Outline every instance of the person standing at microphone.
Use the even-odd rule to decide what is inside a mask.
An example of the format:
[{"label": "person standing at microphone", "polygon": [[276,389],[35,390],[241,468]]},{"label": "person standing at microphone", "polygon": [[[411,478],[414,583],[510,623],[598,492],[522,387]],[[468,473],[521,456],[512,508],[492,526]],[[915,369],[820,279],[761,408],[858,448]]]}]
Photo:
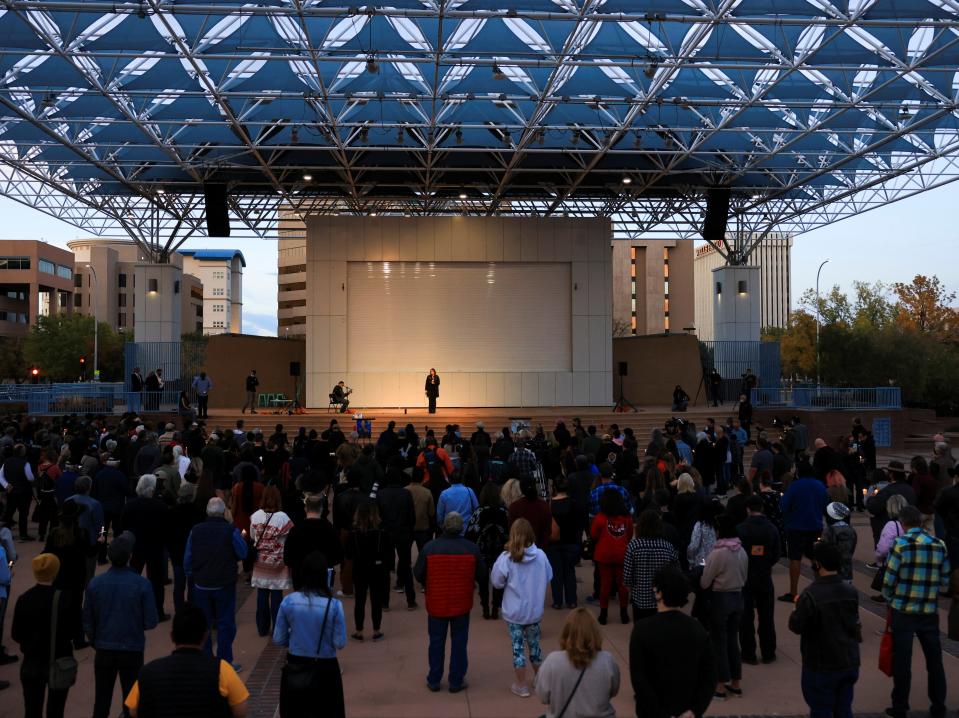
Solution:
[{"label": "person standing at microphone", "polygon": [[440,378],[436,372],[435,368],[431,368],[425,382],[425,392],[429,402],[429,413],[432,414],[436,413],[436,401],[439,395]]}]

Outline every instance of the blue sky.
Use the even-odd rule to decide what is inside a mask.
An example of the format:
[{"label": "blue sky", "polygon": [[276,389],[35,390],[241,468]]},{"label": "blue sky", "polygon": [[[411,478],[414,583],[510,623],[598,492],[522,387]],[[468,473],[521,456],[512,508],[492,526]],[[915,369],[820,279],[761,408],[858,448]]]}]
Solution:
[{"label": "blue sky", "polygon": [[[916,274],[937,275],[950,290],[959,291],[959,264],[953,260],[951,250],[959,244],[959,221],[956,210],[959,205],[959,182],[946,186],[840,222],[797,237],[793,249],[792,293],[794,306],[803,291],[815,285],[815,275],[820,262],[829,259],[822,272],[821,287],[828,288],[836,284],[848,290],[854,281],[908,282]],[[188,247],[239,247],[245,254],[243,332],[253,334],[276,335],[276,242],[263,240],[198,239],[186,243]],[[63,247],[69,240],[88,236],[72,226],[0,196],[0,239],[41,239]]]}]

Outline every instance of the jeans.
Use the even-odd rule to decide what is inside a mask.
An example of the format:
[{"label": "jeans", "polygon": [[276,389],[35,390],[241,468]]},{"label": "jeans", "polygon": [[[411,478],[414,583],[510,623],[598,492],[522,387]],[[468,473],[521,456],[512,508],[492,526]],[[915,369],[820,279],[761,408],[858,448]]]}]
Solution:
[{"label": "jeans", "polygon": [[550,544],[547,548],[546,553],[552,569],[553,577],[551,581],[552,602],[554,605],[571,607],[577,605],[577,599],[575,567],[580,555],[580,546],[576,544]]},{"label": "jeans", "polygon": [[893,609],[891,625],[893,640],[893,675],[892,710],[898,716],[905,716],[909,708],[909,699],[911,687],[911,666],[914,635],[918,639],[925,657],[928,676],[928,695],[930,702],[929,712],[932,718],[940,718],[946,715],[946,684],[940,640],[938,614],[907,614]]},{"label": "jeans", "polygon": [[200,418],[208,418],[208,407],[209,395],[198,395],[197,400],[197,416]]},{"label": "jeans", "polygon": [[760,651],[763,659],[772,660],[776,653],[776,638],[774,618],[775,591],[771,576],[763,580],[748,582],[743,589],[743,611],[739,629],[740,646],[742,655],[751,660],[756,659],[756,628],[754,621],[758,616],[758,631]]},{"label": "jeans", "polygon": [[429,671],[426,683],[437,687],[442,680],[444,669],[445,651],[447,632],[449,632],[451,641],[450,665],[448,678],[450,687],[458,687],[463,684],[468,666],[467,646],[469,631],[469,614],[448,618],[428,616],[429,650]]},{"label": "jeans", "polygon": [[[96,650],[94,665],[95,691],[95,700],[93,712],[93,718],[109,718],[115,682],[119,675],[122,693],[123,697],[127,696],[136,680],[144,661],[144,655],[142,651]],[[123,715],[127,715],[125,708]]]},{"label": "jeans", "polygon": [[193,602],[202,610],[207,619],[208,635],[203,649],[212,656],[212,630],[216,628],[217,646],[217,657],[229,663],[233,663],[233,650],[232,646],[236,633],[235,613],[236,609],[236,588],[235,583],[225,587],[212,589],[193,587]]},{"label": "jeans", "polygon": [[47,673],[33,670],[24,670],[22,665],[20,676],[24,700],[24,718],[42,718],[45,698],[47,703],[46,718],[63,718],[68,694],[68,690],[60,691],[47,691]]},{"label": "jeans", "polygon": [[256,623],[258,634],[261,638],[272,634],[271,630],[275,625],[278,612],[283,596],[283,591],[263,588],[257,588]]},{"label": "jeans", "polygon": [[810,710],[810,718],[852,718],[852,705],[854,694],[854,688],[859,676],[858,668],[842,671],[821,672],[811,670],[802,668],[801,685],[803,696]]},{"label": "jeans", "polygon": [[166,569],[166,561],[163,553],[146,556],[134,554],[130,562],[130,567],[139,574],[146,568],[147,577],[152,587],[158,616],[164,616],[164,604]]},{"label": "jeans", "polygon": [[742,667],[739,643],[739,629],[740,619],[743,609],[743,599],[741,591],[723,592],[714,591],[710,599],[709,620],[709,632],[717,668],[717,681],[725,683],[730,680],[740,680],[742,676]]}]

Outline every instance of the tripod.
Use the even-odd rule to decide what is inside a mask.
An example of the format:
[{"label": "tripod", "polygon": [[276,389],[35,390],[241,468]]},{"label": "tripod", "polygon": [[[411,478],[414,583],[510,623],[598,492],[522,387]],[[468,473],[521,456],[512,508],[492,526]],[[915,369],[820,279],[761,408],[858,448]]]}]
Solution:
[{"label": "tripod", "polygon": [[613,408],[613,413],[625,413],[629,411],[636,413],[637,409],[625,398],[623,388],[623,374],[619,373],[620,388],[619,397]]},{"label": "tripod", "polygon": [[694,407],[698,402],[701,393],[705,393],[706,397],[706,404],[709,405],[710,401],[710,391],[707,382],[707,369],[705,363],[701,367],[701,376],[695,397],[692,403]]}]

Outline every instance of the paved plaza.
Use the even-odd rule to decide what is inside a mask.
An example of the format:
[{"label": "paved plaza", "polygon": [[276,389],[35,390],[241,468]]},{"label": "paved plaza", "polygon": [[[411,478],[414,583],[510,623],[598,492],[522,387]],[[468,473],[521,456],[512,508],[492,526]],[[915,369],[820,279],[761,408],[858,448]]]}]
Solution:
[{"label": "paved plaza", "polygon": [[[416,718],[423,716],[478,718],[535,717],[545,711],[535,698],[521,699],[509,693],[512,671],[509,637],[502,621],[483,621],[477,601],[470,625],[468,690],[451,696],[445,689],[433,695],[425,687],[427,656],[426,615],[423,608],[407,613],[402,595],[391,594],[394,610],[384,615],[385,640],[379,643],[350,641],[339,657],[343,670],[347,715],[356,718]],[[789,606],[776,602],[778,660],[772,665],[744,666],[743,697],[712,703],[709,715],[801,715],[807,711],[799,688],[800,666],[799,639],[786,628]],[[863,629],[862,666],[854,706],[857,714],[879,714],[888,706],[891,681],[876,668],[885,608],[869,600],[871,573],[863,564],[871,559],[871,542],[865,514],[854,514],[859,537],[855,583],[860,592]],[[238,598],[236,660],[244,666],[241,675],[251,692],[251,717],[270,718],[276,714],[283,651],[257,635],[254,622],[255,598],[251,589],[241,585]],[[614,701],[618,716],[635,715],[628,673],[628,644],[631,627],[612,621],[603,630],[606,648],[613,653],[621,669],[621,691]],[[93,701],[93,649],[79,651],[80,671],[77,685],[71,690],[67,710],[68,718],[89,717]],[[0,667],[0,677],[14,684],[0,695],[0,718],[20,718],[22,705],[16,665]],[[950,693],[947,705],[954,711],[959,703],[959,643],[943,638],[945,667]],[[29,561],[40,549],[39,543],[17,544],[22,555],[15,576],[7,630],[16,596],[30,586]],[[927,712],[925,670],[917,643],[914,656],[913,709],[916,716]],[[558,649],[558,637],[566,612],[547,609],[543,621],[543,653]],[[166,654],[171,648],[168,622],[148,634],[146,660]],[[784,564],[773,573],[778,595],[787,589],[788,579]],[[591,581],[590,566],[584,565],[579,571],[583,598]],[[348,629],[352,632],[352,599],[345,600]],[[940,625],[944,631],[948,605],[943,600]],[[811,576],[806,570],[801,585],[805,586]],[[117,686],[115,707],[119,707],[120,695]],[[172,612],[168,591],[167,610]]]}]

